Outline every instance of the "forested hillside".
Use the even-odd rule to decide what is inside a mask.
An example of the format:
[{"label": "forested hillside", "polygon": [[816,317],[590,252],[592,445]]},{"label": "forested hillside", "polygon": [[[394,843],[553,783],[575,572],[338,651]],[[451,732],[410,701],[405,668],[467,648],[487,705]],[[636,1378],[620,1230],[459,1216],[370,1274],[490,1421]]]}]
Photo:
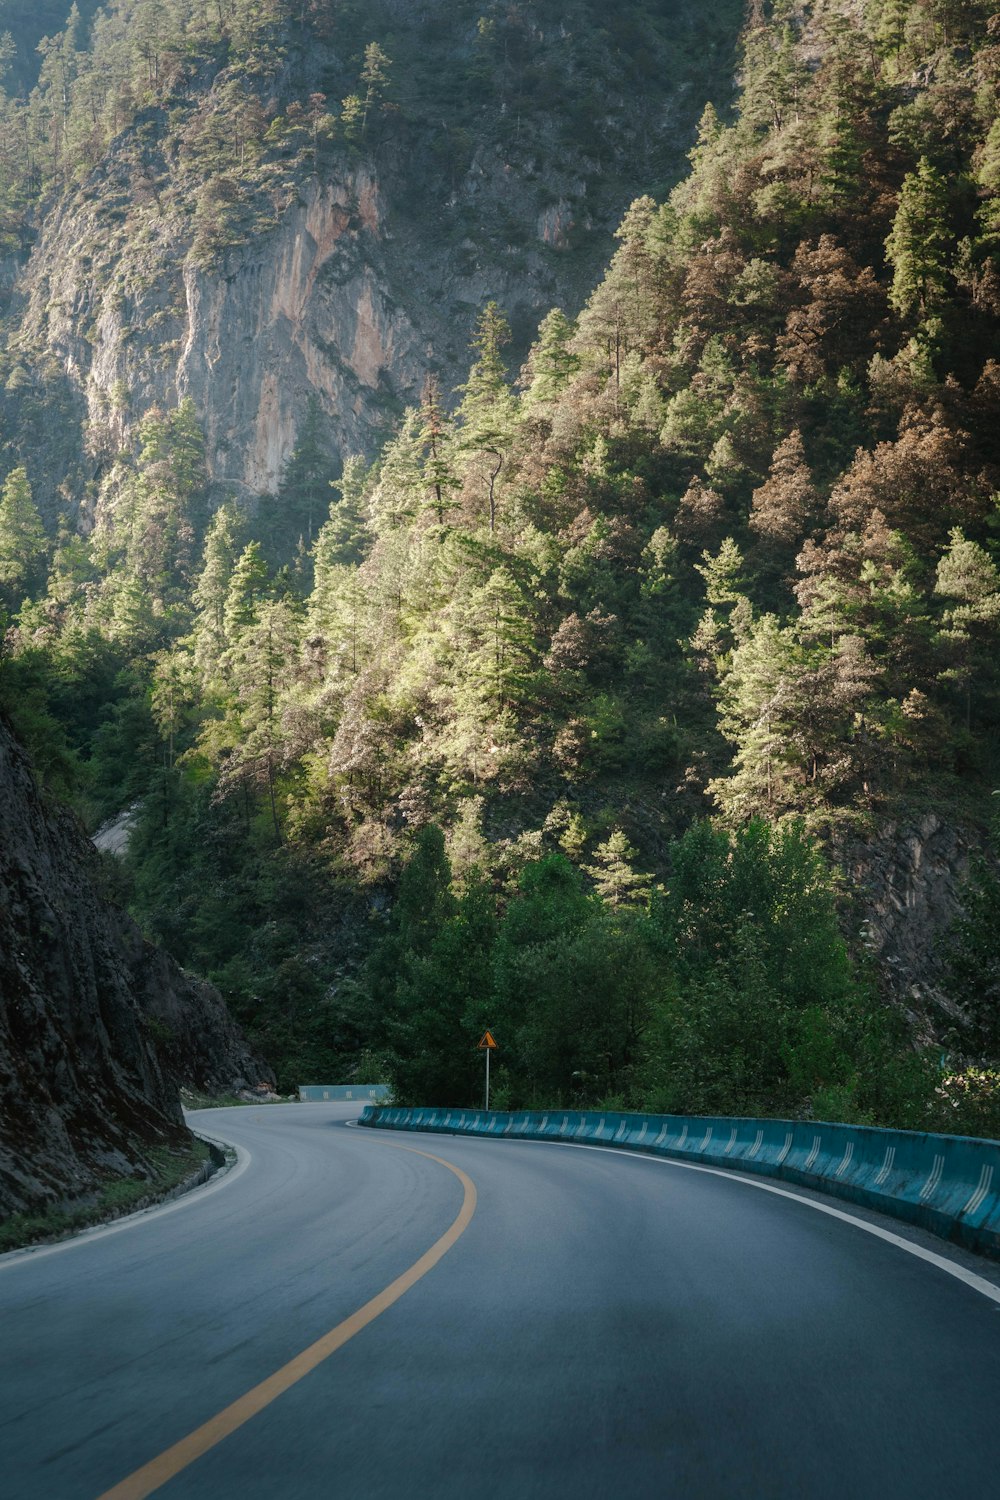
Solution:
[{"label": "forested hillside", "polygon": [[[322,399],[308,403],[276,495],[253,504],[219,489],[205,429],[217,420],[190,395],[107,424],[96,496],[56,527],[35,503],[26,434],[54,420],[44,395],[16,396],[0,512],[0,576],[11,621],[0,681],[49,780],[94,819],[140,804],[121,887],[145,927],[182,961],[215,980],[287,1086],[310,1074],[386,1074],[403,1098],[464,1103],[476,1090],[475,1035],[490,1023],[502,1041],[497,1103],[618,1101],[679,1110],[786,1112],[995,1131],[996,963],[989,955],[999,905],[988,859],[978,874],[966,921],[935,974],[940,1009],[915,1016],[888,1002],[835,866],[914,816],[962,826],[967,848],[987,822],[997,776],[1000,607],[1000,24],[986,0],[872,0],[810,5],[781,0],[750,8],[734,110],[724,89],[704,110],[686,176],[665,195],[656,139],[643,154],[650,190],[626,210],[606,273],[587,299],[548,311],[522,364],[506,307],[485,296],[457,389],[427,357],[418,394],[377,456],[361,451],[339,463]],[[300,167],[395,129],[381,75],[389,30],[338,113],[248,132],[256,184],[239,202],[261,208],[272,129],[293,133]],[[492,88],[507,80],[493,126],[518,133],[512,101],[544,88],[505,28],[560,23],[527,3],[477,23]],[[639,4],[621,8],[635,94],[663,12]],[[197,208],[190,252],[211,258],[225,247],[199,228],[237,220]],[[256,30],[240,68],[285,69]],[[299,26],[359,21],[347,4],[301,14]],[[63,157],[46,161],[48,186],[77,172],[68,124]],[[460,6],[435,20],[441,46],[465,23]],[[37,282],[19,335],[38,339]],[[102,114],[110,161],[123,138]],[[923,974],[900,974],[897,1002]]]}]

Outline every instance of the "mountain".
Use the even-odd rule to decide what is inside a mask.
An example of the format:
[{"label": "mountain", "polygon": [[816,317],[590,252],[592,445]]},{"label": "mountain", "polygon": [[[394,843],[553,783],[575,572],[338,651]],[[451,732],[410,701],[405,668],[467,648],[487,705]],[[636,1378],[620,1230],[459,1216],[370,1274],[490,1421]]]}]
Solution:
[{"label": "mountain", "polygon": [[[40,166],[14,184],[12,237],[36,235],[12,300],[5,397],[10,466],[0,499],[0,582],[11,618],[6,687],[41,772],[94,822],[140,801],[122,880],[134,916],[178,961],[214,980],[289,1085],[302,1072],[387,1074],[403,1093],[459,1100],[474,1031],[499,1019],[506,1038],[498,1098],[630,1102],[710,1111],[826,1113],[898,1123],[992,1119],[947,1097],[950,1078],[995,1078],[991,999],[947,951],[950,924],[969,900],[965,954],[981,953],[991,905],[989,834],[1000,689],[998,250],[1000,31],[986,0],[782,0],[750,7],[731,96],[724,45],[680,65],[681,11],[635,3],[607,18],[594,6],[234,8],[224,25],[185,0],[161,32],[141,4],[106,12],[79,46],[61,128],[45,73],[27,109]],[[131,82],[86,108],[105,54]]]},{"label": "mountain", "polygon": [[205,433],[207,476],[246,503],[279,489],[312,400],[323,418],[327,453],[335,469],[351,453],[370,454],[433,372],[448,386],[460,379],[477,311],[491,296],[504,303],[523,352],[550,305],[580,300],[601,268],[611,231],[634,192],[679,175],[705,95],[717,87],[728,96],[740,5],[728,0],[704,14],[678,3],[620,6],[613,16],[594,3],[429,3],[233,4],[116,0],[87,23],[75,6],[64,33],[47,44],[35,90],[8,103],[0,153],[8,179],[8,241],[20,260],[10,301],[17,328],[6,371],[8,430],[21,457],[27,407],[58,400],[64,426],[31,452],[43,515],[56,509],[55,489],[90,508],[121,447],[149,409],[192,398]]}]

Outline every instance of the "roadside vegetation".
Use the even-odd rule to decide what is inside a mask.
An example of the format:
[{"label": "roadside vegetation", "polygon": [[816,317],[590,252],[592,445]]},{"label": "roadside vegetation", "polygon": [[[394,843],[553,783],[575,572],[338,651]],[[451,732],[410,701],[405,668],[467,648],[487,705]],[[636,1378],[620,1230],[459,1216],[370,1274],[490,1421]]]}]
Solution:
[{"label": "roadside vegetation", "polygon": [[[778,1],[750,7],[737,105],[706,106],[688,174],[673,190],[631,204],[605,277],[581,309],[550,311],[520,371],[508,367],[511,333],[502,307],[483,306],[462,386],[443,393],[432,378],[381,454],[333,464],[317,407],[308,407],[279,493],[240,505],[207,483],[201,415],[189,401],[144,415],[135,445],[105,466],[92,529],[41,523],[28,462],[11,462],[0,498],[0,593],[9,618],[0,690],[48,785],[93,822],[141,802],[118,889],[151,937],[218,985],[286,1092],[307,1077],[389,1079],[402,1101],[466,1103],[479,1084],[474,1040],[488,1024],[500,1040],[495,1101],[804,1115],[926,1128],[997,1129],[994,966],[995,860],[987,858],[950,960],[956,1005],[915,1025],[877,991],[850,898],[831,875],[830,850],[919,805],[985,830],[1000,763],[1000,23],[985,0],[877,0],[821,7]],[[341,103],[246,126],[246,152],[221,176],[268,175],[284,151],[364,150],[393,127],[389,40],[359,50],[356,85]],[[236,6],[228,36],[203,34],[234,66],[233,109],[247,109],[281,60],[283,8]],[[110,94],[91,123],[76,91],[62,137],[50,117],[54,53],[24,118],[47,123],[44,182],[72,184],[91,129],[102,146],[116,106]],[[192,89],[193,9],[170,6],[172,41],[119,42],[130,68],[164,66]],[[238,137],[186,101],[177,151],[213,163]],[[517,41],[487,18],[478,42],[496,78],[528,74],[531,27]],[[208,257],[219,235],[250,233],[232,209],[243,187],[197,204]],[[39,401],[12,367],[7,382],[15,424]]]},{"label": "roadside vegetation", "polygon": [[192,1181],[213,1156],[206,1142],[194,1138],[190,1146],[180,1151],[166,1147],[151,1149],[147,1155],[151,1176],[139,1179],[113,1179],[97,1194],[85,1201],[68,1207],[51,1209],[46,1212],[12,1214],[0,1222],[0,1254],[35,1244],[54,1242],[153,1205]]}]

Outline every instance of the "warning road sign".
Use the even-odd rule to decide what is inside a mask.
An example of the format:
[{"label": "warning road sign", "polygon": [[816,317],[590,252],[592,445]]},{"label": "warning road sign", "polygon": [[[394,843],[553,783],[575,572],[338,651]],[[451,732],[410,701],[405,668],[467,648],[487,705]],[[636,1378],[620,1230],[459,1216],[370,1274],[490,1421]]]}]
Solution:
[{"label": "warning road sign", "polygon": [[496,1050],[498,1046],[490,1031],[487,1030],[478,1045],[478,1050]]}]

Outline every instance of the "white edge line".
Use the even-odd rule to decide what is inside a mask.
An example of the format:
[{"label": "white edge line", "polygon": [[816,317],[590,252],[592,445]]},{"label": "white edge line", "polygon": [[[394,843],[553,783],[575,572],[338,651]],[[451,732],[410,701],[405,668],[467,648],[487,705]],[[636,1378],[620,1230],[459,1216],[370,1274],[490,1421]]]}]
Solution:
[{"label": "white edge line", "polygon": [[563,1143],[529,1139],[528,1144],[564,1146],[579,1150],[599,1151],[622,1158],[719,1176],[731,1183],[781,1196],[814,1210],[852,1225],[944,1271],[1000,1306],[1000,1288],[958,1264],[939,1254],[845,1211],[740,1173],[640,1152],[625,1152],[610,1147],[568,1142]]},{"label": "white edge line", "polygon": [[70,1238],[48,1245],[29,1246],[0,1255],[0,1272],[19,1264],[36,1261],[127,1230],[138,1224],[165,1216],[204,1198],[237,1180],[251,1164],[252,1154],[244,1147],[193,1131],[197,1138],[236,1154],[236,1164],[228,1169],[220,1169],[205,1183],[186,1192],[166,1203],[151,1206],[114,1220],[110,1223],[83,1230]]}]

